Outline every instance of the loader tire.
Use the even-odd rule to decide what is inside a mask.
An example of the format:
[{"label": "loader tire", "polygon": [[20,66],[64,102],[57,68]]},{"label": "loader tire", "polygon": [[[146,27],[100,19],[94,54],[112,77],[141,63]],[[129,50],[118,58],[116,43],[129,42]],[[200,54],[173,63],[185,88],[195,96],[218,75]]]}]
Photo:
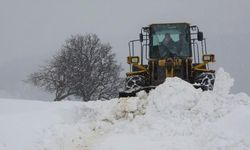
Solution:
[{"label": "loader tire", "polygon": [[136,76],[131,76],[126,78],[126,82],[125,85],[126,85],[125,89],[128,90],[137,90],[143,87],[144,85],[145,87],[145,77],[140,75],[134,75]]},{"label": "loader tire", "polygon": [[197,76],[196,81],[196,83],[200,85],[200,88],[204,91],[213,90],[215,79],[215,74],[213,73],[201,73],[201,74]]}]

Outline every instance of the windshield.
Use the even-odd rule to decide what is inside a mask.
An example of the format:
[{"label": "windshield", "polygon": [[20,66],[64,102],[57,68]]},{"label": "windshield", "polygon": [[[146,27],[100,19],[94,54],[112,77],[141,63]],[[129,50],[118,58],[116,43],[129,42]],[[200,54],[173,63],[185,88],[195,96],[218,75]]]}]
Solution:
[{"label": "windshield", "polygon": [[189,26],[186,24],[160,24],[156,25],[152,25],[151,28],[150,49],[150,57],[152,58],[156,58],[177,57],[187,57],[191,56],[191,51],[189,41]]}]

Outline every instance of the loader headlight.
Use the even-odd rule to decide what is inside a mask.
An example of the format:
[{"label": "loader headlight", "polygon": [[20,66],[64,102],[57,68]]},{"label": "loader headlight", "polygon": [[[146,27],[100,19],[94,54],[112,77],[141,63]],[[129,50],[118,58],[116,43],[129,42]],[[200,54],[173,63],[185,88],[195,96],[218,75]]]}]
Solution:
[{"label": "loader headlight", "polygon": [[127,63],[130,64],[138,64],[139,62],[139,57],[137,56],[129,56],[131,57],[127,57]]},{"label": "loader headlight", "polygon": [[132,58],[131,61],[133,63],[139,63],[139,58]]},{"label": "loader headlight", "polygon": [[206,62],[215,62],[215,56],[213,54],[209,54],[207,55],[203,55],[203,61]]}]

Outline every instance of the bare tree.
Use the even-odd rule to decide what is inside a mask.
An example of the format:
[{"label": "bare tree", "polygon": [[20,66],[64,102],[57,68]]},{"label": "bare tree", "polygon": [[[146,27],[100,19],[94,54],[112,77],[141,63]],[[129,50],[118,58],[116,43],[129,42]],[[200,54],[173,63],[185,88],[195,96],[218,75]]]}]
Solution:
[{"label": "bare tree", "polygon": [[94,100],[101,99],[107,99],[112,98],[117,96],[121,83],[121,79],[119,75],[121,68],[115,60],[115,54],[111,51],[112,47],[108,44],[102,44],[96,34],[88,34],[86,35],[79,35],[73,36],[67,40],[60,50],[57,55],[55,55],[51,61],[37,72],[30,75],[29,80],[36,86],[42,87],[46,90],[50,92],[55,93],[55,101],[61,100],[69,96],[73,95],[79,97],[84,101]]}]

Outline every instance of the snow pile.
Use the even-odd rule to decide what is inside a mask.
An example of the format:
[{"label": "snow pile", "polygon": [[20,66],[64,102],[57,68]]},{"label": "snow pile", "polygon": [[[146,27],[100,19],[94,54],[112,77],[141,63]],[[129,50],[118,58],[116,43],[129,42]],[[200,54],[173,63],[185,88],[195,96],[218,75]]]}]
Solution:
[{"label": "snow pile", "polygon": [[[204,92],[194,89],[192,86],[177,78],[171,79],[167,79],[165,83],[161,85],[149,95],[149,113],[148,111],[149,118],[155,118],[153,119],[159,123],[152,125],[161,133],[165,133],[160,137],[162,138],[166,137],[167,142],[166,146],[170,149],[203,149],[207,150],[212,149],[250,149],[250,126],[248,126],[250,122],[249,118],[250,116],[250,108],[249,104],[250,100],[246,94],[240,93],[242,94],[233,95],[229,94],[230,89],[233,84],[233,79],[231,79],[228,73],[225,73],[223,69],[217,71],[215,90],[212,92],[210,91]],[[178,144],[175,142],[181,140],[182,142]],[[244,130],[244,132],[238,132],[238,130]]]},{"label": "snow pile", "polygon": [[78,150],[150,150],[154,149],[161,150],[181,150],[185,149],[200,150],[250,150],[250,99],[245,93],[234,94],[230,94],[230,89],[233,85],[233,79],[222,69],[218,69],[216,76],[214,91],[209,91],[203,92],[184,81],[178,78],[167,79],[165,83],[159,86],[147,95],[145,92],[140,92],[137,97],[129,98],[114,99],[110,101],[100,101],[84,103],[78,102],[59,102],[55,103],[43,102],[7,100],[1,99],[0,104],[0,150],[11,150],[15,149],[22,150],[67,150],[69,149]]},{"label": "snow pile", "polygon": [[[131,112],[145,111],[145,114],[133,115],[134,120],[130,121],[132,117],[124,117],[124,121],[120,119],[113,127],[113,130],[107,134],[102,142],[97,144],[93,149],[100,150],[108,150],[117,149],[121,150],[132,149],[138,150],[136,149],[181,150],[185,149],[200,150],[209,150],[213,149],[232,150],[245,150],[250,149],[250,99],[246,94],[242,93],[234,95],[229,93],[234,81],[223,69],[218,69],[216,77],[216,83],[214,91],[201,92],[201,90],[193,88],[193,86],[186,82],[178,78],[166,79],[166,82],[158,87],[146,97],[142,92],[138,97],[133,98],[134,101],[127,105],[127,107],[118,107],[122,111],[128,112],[127,108],[133,108]],[[140,99],[144,99],[143,105],[139,101]],[[127,104],[131,99],[125,100]],[[147,104],[147,107],[140,107]],[[133,104],[133,107],[129,106]]]}]

